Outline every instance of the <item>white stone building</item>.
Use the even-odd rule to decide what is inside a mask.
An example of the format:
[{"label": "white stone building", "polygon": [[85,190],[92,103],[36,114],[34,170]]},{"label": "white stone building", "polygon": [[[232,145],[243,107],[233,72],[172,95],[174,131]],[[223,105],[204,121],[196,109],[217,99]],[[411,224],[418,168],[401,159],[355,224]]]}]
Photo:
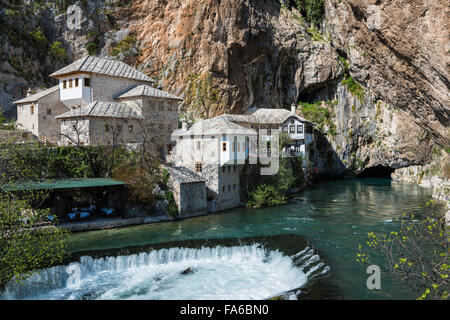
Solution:
[{"label": "white stone building", "polygon": [[175,151],[171,158],[172,163],[178,167],[184,167],[195,172],[206,180],[207,195],[209,210],[214,212],[235,207],[241,205],[240,196],[240,186],[239,177],[246,159],[250,151],[250,147],[249,143],[252,138],[256,139],[257,132],[255,130],[243,127],[229,120],[225,114],[211,119],[199,121],[189,128],[184,123],[182,129],[176,130],[173,134],[173,138],[176,142]]},{"label": "white stone building", "polygon": [[264,137],[270,141],[275,131],[287,132],[293,142],[282,151],[282,156],[303,156],[304,160],[308,161],[307,147],[313,140],[313,124],[297,115],[294,110],[274,109],[259,109],[253,108],[243,115],[235,115],[225,114],[211,119],[201,120],[188,128],[185,122],[183,128],[175,131],[172,138],[176,143],[175,151],[170,160],[176,167],[184,167],[194,171],[205,179],[208,193],[208,211],[220,211],[241,205],[240,180],[240,174],[245,164],[256,164],[256,158],[258,147]]},{"label": "white stone building", "polygon": [[152,143],[162,156],[171,152],[172,146],[170,133],[178,127],[178,105],[182,99],[176,96],[152,87],[155,81],[129,65],[117,60],[87,56],[57,71],[50,75],[60,80],[58,85],[15,102],[17,104],[18,124],[19,128],[28,130],[41,139],[45,139],[62,145],[79,144],[85,145],[134,144]]}]

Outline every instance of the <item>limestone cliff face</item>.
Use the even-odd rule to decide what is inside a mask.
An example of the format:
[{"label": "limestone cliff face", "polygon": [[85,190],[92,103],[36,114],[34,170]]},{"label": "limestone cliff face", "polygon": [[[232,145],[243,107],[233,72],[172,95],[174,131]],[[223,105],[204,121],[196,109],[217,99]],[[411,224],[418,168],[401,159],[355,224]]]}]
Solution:
[{"label": "limestone cliff face", "polygon": [[[210,117],[224,113],[241,113],[251,106],[282,108],[294,103],[323,101],[322,107],[329,109],[329,119],[321,124],[324,134],[323,144],[314,146],[323,173],[360,173],[367,169],[382,166],[394,169],[429,163],[432,152],[450,145],[449,121],[450,117],[449,74],[449,33],[450,9],[447,0],[390,0],[381,2],[374,0],[325,0],[325,14],[320,30],[311,29],[302,14],[287,1],[263,0],[174,0],[98,1],[72,1],[81,8],[81,28],[74,30],[66,28],[70,13],[47,9],[32,20],[34,28],[41,25],[50,41],[62,41],[70,60],[86,55],[89,47],[96,54],[114,56],[136,66],[157,80],[162,89],[184,96],[183,114],[199,117]],[[0,77],[3,93],[10,101],[24,93],[27,86],[45,85],[49,74],[57,68],[50,57],[45,64],[30,69],[35,74],[30,80],[18,73],[8,54],[8,65],[3,61]],[[9,52],[4,45],[12,46],[11,41],[3,41],[3,52]],[[14,50],[25,50],[16,44]],[[0,17],[7,19],[4,9]],[[13,90],[9,87],[18,80]]]},{"label": "limestone cliff face", "polygon": [[[132,29],[141,43],[142,55],[139,60],[153,77],[159,80],[161,85],[180,93],[185,91],[187,104],[198,109],[199,115],[208,116],[217,115],[225,112],[240,113],[252,106],[279,108],[297,101],[300,93],[315,86],[323,86],[328,82],[338,78],[340,74],[336,53],[329,42],[324,41],[314,42],[306,32],[306,25],[298,12],[281,9],[280,4],[275,1],[253,1],[224,0],[148,1],[140,0],[133,3]],[[188,89],[198,90],[199,88],[204,90],[217,89],[216,99],[209,99],[209,105],[205,107],[196,103],[197,97],[192,97]]]}]

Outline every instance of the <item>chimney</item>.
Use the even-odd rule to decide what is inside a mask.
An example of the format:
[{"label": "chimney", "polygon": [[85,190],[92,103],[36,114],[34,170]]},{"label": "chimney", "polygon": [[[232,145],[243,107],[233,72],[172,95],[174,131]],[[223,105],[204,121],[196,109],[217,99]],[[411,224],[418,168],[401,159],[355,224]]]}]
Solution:
[{"label": "chimney", "polygon": [[28,87],[27,93],[27,97],[31,96],[32,95],[32,91],[31,86],[29,89]]},{"label": "chimney", "polygon": [[292,113],[296,113],[297,105],[296,107],[295,103],[292,103],[291,107],[291,111]]}]

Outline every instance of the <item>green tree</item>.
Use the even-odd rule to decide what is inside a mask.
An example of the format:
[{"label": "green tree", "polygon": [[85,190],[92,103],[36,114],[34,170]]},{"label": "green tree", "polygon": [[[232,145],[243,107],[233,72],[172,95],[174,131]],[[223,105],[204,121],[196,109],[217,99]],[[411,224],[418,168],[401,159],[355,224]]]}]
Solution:
[{"label": "green tree", "polygon": [[50,50],[51,54],[57,59],[60,61],[66,61],[67,59],[67,53],[65,49],[63,47],[61,42],[57,41],[56,41],[51,45]]},{"label": "green tree", "polygon": [[399,229],[388,234],[380,235],[369,233],[368,240],[365,245],[360,245],[356,260],[363,265],[369,265],[376,264],[382,267],[384,272],[394,278],[405,282],[419,293],[418,299],[449,299],[450,294],[449,243],[449,235],[445,220],[440,209],[440,205],[432,200],[426,203],[425,208],[421,208],[424,212],[424,217],[403,214],[402,218],[395,220],[401,225]]},{"label": "green tree", "polygon": [[11,191],[11,186],[18,182],[39,180],[40,173],[32,167],[27,167],[17,155],[22,152],[21,147],[11,146],[7,149],[0,150],[0,284],[0,290],[4,289],[7,283],[11,281],[25,281],[34,270],[62,262],[65,255],[65,245],[64,240],[67,236],[67,232],[56,226],[57,220],[51,221],[47,218],[51,214],[49,209],[42,208],[43,201],[48,198],[49,194],[46,190]]}]

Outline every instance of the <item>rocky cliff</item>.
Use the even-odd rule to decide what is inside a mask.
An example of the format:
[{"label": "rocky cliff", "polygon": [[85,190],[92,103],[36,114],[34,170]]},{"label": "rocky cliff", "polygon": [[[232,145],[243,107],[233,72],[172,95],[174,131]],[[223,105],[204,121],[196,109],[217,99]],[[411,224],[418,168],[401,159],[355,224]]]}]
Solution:
[{"label": "rocky cliff", "polygon": [[[3,108],[9,109],[11,100],[21,97],[29,86],[47,86],[52,80],[47,76],[65,62],[89,53],[114,56],[136,66],[157,80],[159,86],[172,93],[184,94],[183,116],[209,117],[223,113],[241,113],[251,106],[282,108],[294,103],[299,104],[298,112],[318,123],[324,134],[323,145],[313,146],[320,156],[321,171],[360,174],[383,173],[410,166],[423,166],[432,161],[431,155],[448,151],[450,144],[449,124],[450,114],[449,75],[449,34],[450,9],[447,0],[394,0],[384,1],[342,0],[306,1],[323,5],[319,22],[313,23],[303,1],[249,0],[173,0],[101,1],[88,0],[75,2],[48,1],[46,6],[35,6],[41,1],[27,1],[27,6],[8,6],[1,10],[2,28],[14,30],[1,37],[0,86]],[[36,30],[41,30],[48,41],[43,52],[38,49]],[[55,42],[61,42],[66,57],[54,46]],[[25,35],[14,42],[12,35]],[[443,163],[439,175],[444,175],[445,167]]]}]

